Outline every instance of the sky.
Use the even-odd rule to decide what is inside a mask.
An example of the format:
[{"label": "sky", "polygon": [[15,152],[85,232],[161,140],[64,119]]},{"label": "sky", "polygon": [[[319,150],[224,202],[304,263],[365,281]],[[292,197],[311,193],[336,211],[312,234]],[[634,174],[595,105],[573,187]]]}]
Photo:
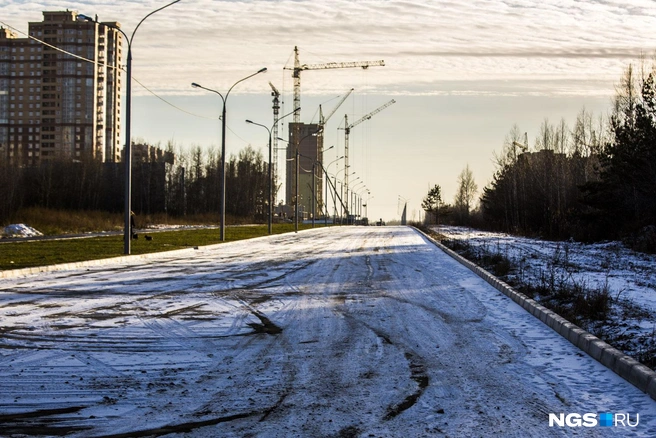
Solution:
[{"label": "sky", "polygon": [[[132,137],[163,145],[172,140],[183,152],[192,146],[219,148],[221,100],[215,94],[190,87],[192,81],[224,93],[238,80],[267,66],[268,71],[240,83],[232,90],[227,101],[227,154],[234,154],[250,144],[268,158],[266,130],[244,123],[245,118],[271,127],[273,121],[270,82],[283,94],[282,114],[293,111],[291,67],[294,47],[298,45],[301,64],[385,60],[385,67],[349,68],[304,71],[301,76],[301,122],[316,122],[319,104],[326,114],[351,87],[355,90],[327,123],[324,147],[336,146],[324,155],[326,165],[344,154],[344,115],[351,123],[393,99],[397,102],[351,130],[349,163],[363,183],[359,190],[370,190],[368,214],[371,219],[399,219],[399,199],[408,201],[408,219],[419,219],[421,201],[432,185],[440,184],[445,201],[453,202],[459,173],[469,165],[480,190],[491,181],[495,170],[494,153],[501,151],[506,135],[516,123],[532,145],[544,120],[557,123],[563,118],[571,127],[582,107],[597,116],[606,115],[623,71],[631,63],[638,65],[641,57],[652,58],[656,50],[656,2],[649,0],[474,0],[466,2],[397,0],[334,0],[236,1],[182,0],[144,20],[133,40],[133,77],[149,89],[134,84]],[[41,11],[72,10],[107,21],[118,21],[129,36],[145,15],[164,5],[167,1],[0,1],[0,21],[25,33],[28,21],[41,21]],[[332,174],[344,164],[339,159],[327,170]],[[286,138],[287,129],[281,121],[280,133]],[[284,186],[277,197],[284,197]]]}]

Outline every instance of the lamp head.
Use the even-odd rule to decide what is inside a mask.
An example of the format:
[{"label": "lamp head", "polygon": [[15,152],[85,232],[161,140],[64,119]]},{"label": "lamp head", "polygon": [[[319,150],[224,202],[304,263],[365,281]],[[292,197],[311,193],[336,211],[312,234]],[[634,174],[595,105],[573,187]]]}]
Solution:
[{"label": "lamp head", "polygon": [[195,88],[202,88],[200,87],[202,86],[197,83],[192,83],[191,86]]},{"label": "lamp head", "polygon": [[265,67],[261,69],[256,73],[260,74],[258,73],[263,73],[267,71],[267,68]]},{"label": "lamp head", "polygon": [[248,120],[245,120],[246,123],[253,124],[254,122],[253,121],[246,119]]}]

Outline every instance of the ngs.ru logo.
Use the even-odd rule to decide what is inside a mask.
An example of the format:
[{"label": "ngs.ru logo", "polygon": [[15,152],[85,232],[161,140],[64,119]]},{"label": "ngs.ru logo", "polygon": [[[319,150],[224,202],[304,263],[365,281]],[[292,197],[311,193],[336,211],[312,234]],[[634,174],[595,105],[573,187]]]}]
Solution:
[{"label": "ngs.ru logo", "polygon": [[556,426],[563,427],[567,426],[572,427],[637,427],[639,423],[639,414],[619,413],[584,413],[586,414],[571,413],[566,415],[562,413],[557,414],[549,413],[549,426],[552,427]]}]

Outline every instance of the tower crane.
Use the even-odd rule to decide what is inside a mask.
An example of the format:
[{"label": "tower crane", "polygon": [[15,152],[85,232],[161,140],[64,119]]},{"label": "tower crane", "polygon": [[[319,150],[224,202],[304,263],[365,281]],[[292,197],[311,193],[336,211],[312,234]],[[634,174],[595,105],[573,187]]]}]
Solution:
[{"label": "tower crane", "polygon": [[293,121],[295,123],[300,123],[301,77],[301,71],[306,70],[335,69],[333,68],[352,68],[359,67],[366,69],[371,66],[385,66],[384,60],[372,61],[348,62],[334,62],[319,64],[300,64],[298,47],[295,45],[294,52],[294,68],[284,67],[284,69],[293,71],[292,75],[294,83],[294,100],[293,107],[295,111]]},{"label": "tower crane", "polygon": [[358,120],[350,124],[348,122],[348,117],[346,114],[344,120],[344,128],[340,128],[345,130],[344,155],[344,163],[346,171],[345,170],[344,184],[343,184],[348,194],[348,182],[349,154],[348,155],[349,148],[349,140],[350,130],[354,127],[361,123],[370,119],[376,114],[395,103],[397,102],[393,99],[369,113]]},{"label": "tower crane", "polygon": [[[270,81],[269,84],[272,90],[271,96],[273,97],[273,118],[272,141],[272,146],[274,153],[273,166],[272,172],[274,176],[275,181],[278,181],[277,177],[278,149],[278,126],[280,103],[279,101],[280,93],[274,85]],[[274,201],[275,204],[275,198]]]},{"label": "tower crane", "polygon": [[[338,109],[350,95],[354,90],[352,87],[340,100],[334,108],[330,112],[327,116],[324,117],[321,104],[319,107],[319,121],[318,125],[317,153],[317,159],[323,164],[323,138],[325,130],[324,129],[325,125],[328,121],[335,113]],[[320,186],[315,188],[316,191],[319,192],[321,191]],[[318,177],[321,178],[321,172],[322,171],[318,170]]]}]

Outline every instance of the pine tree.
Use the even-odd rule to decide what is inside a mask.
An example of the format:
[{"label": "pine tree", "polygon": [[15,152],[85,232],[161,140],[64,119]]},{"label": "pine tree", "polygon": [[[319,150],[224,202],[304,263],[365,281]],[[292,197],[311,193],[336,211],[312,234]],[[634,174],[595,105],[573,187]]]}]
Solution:
[{"label": "pine tree", "polygon": [[439,225],[439,209],[443,202],[441,192],[441,188],[439,185],[435,185],[428,193],[424,198],[421,205],[423,210],[427,213],[426,217],[426,221],[429,225],[432,221],[433,216],[434,218],[434,223]]}]

